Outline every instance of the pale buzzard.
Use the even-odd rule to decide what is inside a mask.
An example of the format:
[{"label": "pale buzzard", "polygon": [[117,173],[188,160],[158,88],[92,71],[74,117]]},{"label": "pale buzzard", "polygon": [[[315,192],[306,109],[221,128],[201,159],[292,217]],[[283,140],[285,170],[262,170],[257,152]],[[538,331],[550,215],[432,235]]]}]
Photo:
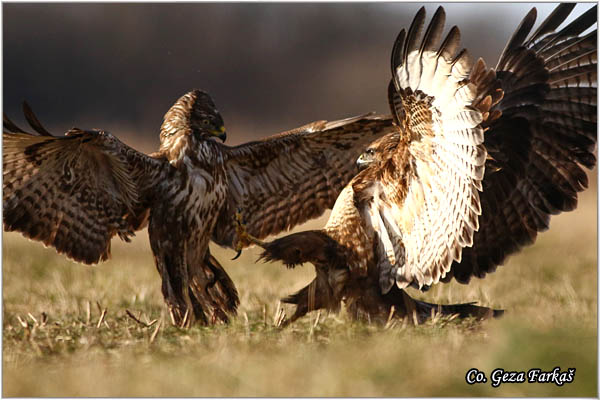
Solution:
[{"label": "pale buzzard", "polygon": [[426,289],[431,285],[454,278],[463,284],[494,270],[510,255],[535,240],[537,233],[547,230],[551,215],[576,208],[577,194],[588,186],[584,167],[591,168],[595,165],[597,56],[596,30],[582,34],[596,23],[597,7],[588,10],[571,23],[556,32],[576,4],[562,4],[530,35],[536,18],[535,8],[529,12],[508,42],[495,69],[488,69],[482,59],[474,63],[466,50],[459,51],[459,30],[454,26],[440,45],[445,17],[444,9],[440,7],[423,35],[424,8],[418,12],[409,30],[400,32],[392,51],[392,76],[388,96],[397,129],[372,145],[358,160],[365,168],[342,190],[324,230],[296,233],[266,244],[240,233],[242,240],[256,243],[264,248],[263,257],[267,260],[280,260],[289,266],[311,261],[318,275],[308,286],[282,301],[298,305],[293,320],[317,308],[337,309],[344,300],[353,315],[379,319],[388,318],[392,305],[399,315],[413,314],[420,319],[428,317],[435,308],[444,313],[481,316],[496,314],[485,308],[471,305],[438,306],[412,299],[402,290],[408,286]]}]

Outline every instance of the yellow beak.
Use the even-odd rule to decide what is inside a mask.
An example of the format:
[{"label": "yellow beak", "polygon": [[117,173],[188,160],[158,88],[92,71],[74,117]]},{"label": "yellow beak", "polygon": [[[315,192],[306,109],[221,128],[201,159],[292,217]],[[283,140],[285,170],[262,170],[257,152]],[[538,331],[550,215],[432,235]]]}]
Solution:
[{"label": "yellow beak", "polygon": [[212,134],[222,140],[224,143],[227,137],[226,131],[224,126],[222,126],[217,130],[212,131]]}]

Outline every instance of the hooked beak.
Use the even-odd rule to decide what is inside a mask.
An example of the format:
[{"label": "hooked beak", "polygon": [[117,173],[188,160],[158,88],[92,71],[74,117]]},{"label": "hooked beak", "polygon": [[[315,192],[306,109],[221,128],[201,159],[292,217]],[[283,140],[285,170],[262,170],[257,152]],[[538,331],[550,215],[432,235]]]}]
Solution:
[{"label": "hooked beak", "polygon": [[363,157],[363,155],[362,155],[357,159],[356,164],[357,166],[359,171],[361,171],[367,168],[370,163],[370,162]]},{"label": "hooked beak", "polygon": [[224,126],[221,126],[219,129],[214,131],[214,135],[218,137],[224,143],[226,140],[227,136],[226,131]]}]

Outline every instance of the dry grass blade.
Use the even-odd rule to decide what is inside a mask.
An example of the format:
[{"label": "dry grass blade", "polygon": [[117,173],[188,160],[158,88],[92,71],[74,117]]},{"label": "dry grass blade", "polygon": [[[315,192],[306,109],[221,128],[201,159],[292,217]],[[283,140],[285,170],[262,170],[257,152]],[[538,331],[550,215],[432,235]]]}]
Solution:
[{"label": "dry grass blade", "polygon": [[392,324],[392,320],[394,316],[395,312],[395,307],[393,304],[390,309],[390,310],[384,329],[390,329],[390,328]]},{"label": "dry grass blade", "polygon": [[406,329],[409,322],[409,318],[410,317],[406,316],[402,319],[402,323],[401,330],[405,330]]},{"label": "dry grass blade", "polygon": [[414,325],[416,326],[420,325],[419,324],[418,316],[416,310],[413,309],[412,313],[412,317]]},{"label": "dry grass blade", "polygon": [[182,321],[180,327],[183,328],[187,328],[188,326],[190,311],[190,309],[188,308],[185,313]]},{"label": "dry grass blade", "polygon": [[441,310],[440,309],[432,308],[430,311],[430,317],[428,321],[428,324],[431,325],[436,325],[440,320],[442,316]]},{"label": "dry grass blade", "polygon": [[107,313],[107,309],[103,309],[101,312],[101,313],[100,317],[96,326],[97,328],[101,328],[100,327],[104,321],[105,317]]},{"label": "dry grass blade", "polygon": [[277,304],[274,312],[273,319],[273,324],[276,325],[279,317],[281,305],[281,303],[278,299]]},{"label": "dry grass blade", "polygon": [[277,327],[281,327],[283,323],[286,319],[286,314],[283,308],[282,308],[280,309],[279,310],[277,320],[276,319],[275,326]]},{"label": "dry grass blade", "polygon": [[169,314],[171,319],[172,325],[177,326],[173,310],[172,308],[169,308]]},{"label": "dry grass blade", "polygon": [[149,343],[152,344],[155,340],[158,334],[162,324],[162,321],[160,321],[157,325],[155,329],[150,338]]},{"label": "dry grass blade", "polygon": [[23,328],[27,328],[27,329],[29,328],[29,324],[19,316],[17,314],[17,318],[19,322]]},{"label": "dry grass blade", "polygon": [[88,300],[86,304],[86,325],[89,325],[91,320],[91,302]]},{"label": "dry grass blade", "polygon": [[247,337],[250,336],[250,332],[249,321],[248,316],[246,312],[243,313],[244,321],[245,334]]},{"label": "dry grass blade", "polygon": [[284,320],[285,320],[286,316],[284,308],[281,305],[281,301],[277,302],[276,310],[274,314],[273,321],[275,327],[281,327]]},{"label": "dry grass blade", "polygon": [[36,318],[30,313],[26,314],[32,319],[35,325],[38,325],[39,324]]},{"label": "dry grass blade", "polygon": [[317,313],[314,324],[313,325],[313,329],[315,329],[318,325],[320,321],[321,311],[320,309]]},{"label": "dry grass blade", "polygon": [[453,314],[446,320],[451,321],[459,317],[459,314],[457,313]]},{"label": "dry grass blade", "polygon": [[317,313],[314,323],[313,322],[310,326],[310,329],[308,335],[309,342],[310,341],[312,341],[314,334],[314,330],[317,326],[318,325],[321,313],[321,311],[320,309]]},{"label": "dry grass blade", "polygon": [[280,318],[278,321],[277,327],[282,327],[287,319],[287,318],[286,314],[284,310],[282,310]]}]

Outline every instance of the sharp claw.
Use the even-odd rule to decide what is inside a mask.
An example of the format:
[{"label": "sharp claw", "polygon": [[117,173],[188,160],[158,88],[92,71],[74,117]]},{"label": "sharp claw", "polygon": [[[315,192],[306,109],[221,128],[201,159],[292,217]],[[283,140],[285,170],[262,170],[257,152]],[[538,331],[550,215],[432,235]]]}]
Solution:
[{"label": "sharp claw", "polygon": [[246,230],[246,222],[241,212],[242,212],[241,208],[237,208],[237,209],[234,215],[234,218],[236,226],[236,231],[238,238],[238,244],[237,242],[236,247],[237,255],[231,260],[236,260],[241,254],[243,248],[249,244],[248,240],[249,236]]}]

